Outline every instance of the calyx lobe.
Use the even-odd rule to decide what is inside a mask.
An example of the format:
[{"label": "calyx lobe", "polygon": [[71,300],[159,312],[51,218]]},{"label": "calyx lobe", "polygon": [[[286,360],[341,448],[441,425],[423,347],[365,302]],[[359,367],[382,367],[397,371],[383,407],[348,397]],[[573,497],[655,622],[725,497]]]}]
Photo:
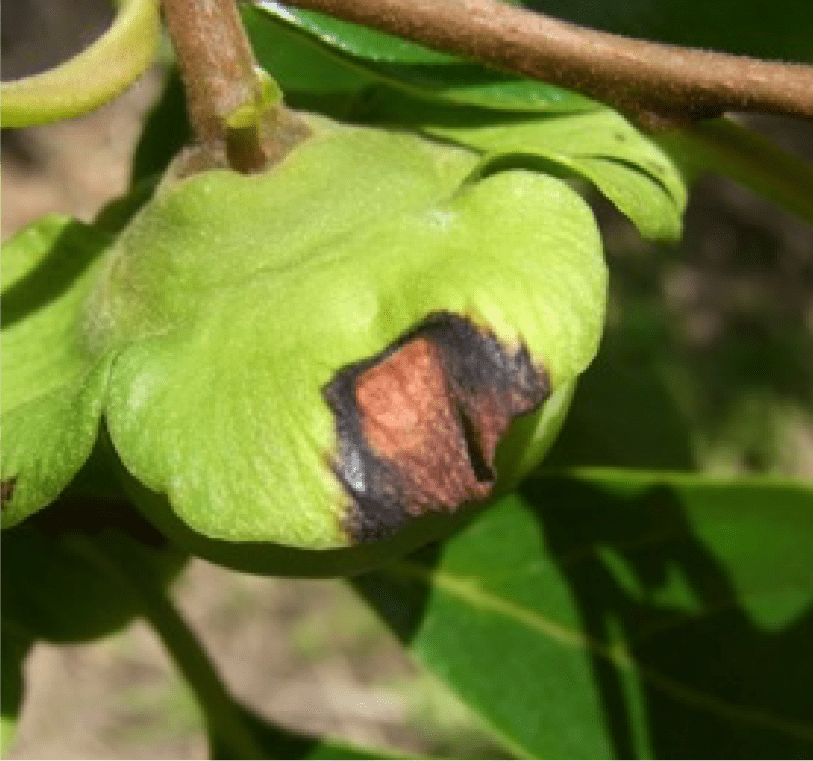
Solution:
[{"label": "calyx lobe", "polygon": [[374,358],[343,367],[322,390],[335,419],[339,450],[332,466],[351,498],[351,508],[345,520],[345,530],[355,543],[385,538],[411,518],[430,512],[452,512],[488,497],[495,485],[494,456],[498,443],[515,417],[533,410],[547,398],[550,386],[544,372],[534,367],[526,348],[507,349],[493,334],[450,312],[435,312]]}]

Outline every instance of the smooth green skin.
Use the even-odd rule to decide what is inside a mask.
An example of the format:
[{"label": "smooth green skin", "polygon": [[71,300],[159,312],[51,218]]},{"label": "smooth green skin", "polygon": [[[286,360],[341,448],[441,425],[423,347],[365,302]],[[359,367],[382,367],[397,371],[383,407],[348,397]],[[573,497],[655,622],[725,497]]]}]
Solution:
[{"label": "smooth green skin", "polygon": [[[176,514],[195,531],[214,539],[276,543],[304,548],[330,548],[348,544],[341,523],[349,501],[328,465],[335,449],[334,421],[319,392],[341,366],[375,355],[432,311],[447,310],[467,316],[514,347],[522,339],[557,389],[570,385],[594,355],[602,325],[607,276],[590,208],[563,181],[518,169],[465,183],[479,156],[411,136],[362,128],[343,128],[315,119],[316,134],[267,175],[249,178],[215,171],[163,187],[113,246],[86,309],[85,336],[95,352],[119,351],[111,376],[106,412],[111,438],[126,468],[150,489],[167,494]],[[548,438],[542,430],[529,437],[526,422],[519,437],[528,446]]]},{"label": "smooth green skin", "polygon": [[140,76],[153,61],[160,34],[159,8],[156,0],[121,0],[121,9],[110,29],[91,45],[69,61],[39,74],[13,81],[3,82],[0,88],[3,127],[22,127],[70,118],[86,113],[118,96]]},{"label": "smooth green skin", "polygon": [[[174,515],[168,520],[148,509],[158,526],[176,521],[209,542],[233,543],[212,553],[232,561],[243,541],[260,547],[339,548],[349,543],[341,525],[349,500],[328,465],[336,448],[334,423],[320,390],[342,366],[375,355],[432,311],[446,310],[465,315],[515,348],[522,340],[551,379],[554,395],[537,413],[518,419],[497,452],[498,494],[534,467],[561,425],[576,378],[593,357],[602,327],[606,277],[599,239],[589,207],[560,180],[519,169],[489,174],[476,153],[385,130],[341,127],[324,119],[309,117],[315,134],[269,174],[249,178],[218,170],[178,182],[169,178],[110,246],[111,226],[93,228],[61,218],[46,219],[10,240],[3,259],[4,308],[3,479],[15,479],[13,496],[4,507],[3,524],[8,528],[52,501],[77,473],[92,449],[103,413],[122,464],[150,491],[167,495]],[[362,558],[326,558],[322,565],[306,559],[290,572],[323,574],[381,563],[387,546],[404,551],[448,530],[457,517],[433,516]],[[249,567],[280,571],[278,558]]]},{"label": "smooth green skin", "polygon": [[178,516],[166,496],[150,490],[123,469],[120,462],[113,466],[128,498],[161,532],[192,554],[240,572],[264,575],[317,578],[356,575],[382,566],[393,558],[403,556],[429,542],[444,538],[466,524],[501,498],[507,490],[536,465],[556,437],[566,417],[572,396],[573,383],[560,387],[545,404],[541,414],[529,415],[517,422],[511,432],[498,447],[496,462],[502,478],[493,498],[475,507],[452,514],[431,514],[412,521],[390,538],[348,547],[328,549],[310,549],[266,542],[248,541],[230,541],[207,536],[193,529]]}]

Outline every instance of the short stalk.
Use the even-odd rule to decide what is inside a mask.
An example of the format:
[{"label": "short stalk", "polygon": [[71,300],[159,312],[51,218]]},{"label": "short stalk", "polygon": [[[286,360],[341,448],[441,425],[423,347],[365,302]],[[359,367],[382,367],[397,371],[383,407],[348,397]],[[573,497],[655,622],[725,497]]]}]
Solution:
[{"label": "short stalk", "polygon": [[199,169],[224,165],[243,173],[262,171],[275,161],[306,133],[295,118],[283,108],[281,93],[276,83],[257,65],[234,0],[163,0],[166,20],[176,53],[186,94],[189,117],[197,143],[198,154],[190,164]]}]

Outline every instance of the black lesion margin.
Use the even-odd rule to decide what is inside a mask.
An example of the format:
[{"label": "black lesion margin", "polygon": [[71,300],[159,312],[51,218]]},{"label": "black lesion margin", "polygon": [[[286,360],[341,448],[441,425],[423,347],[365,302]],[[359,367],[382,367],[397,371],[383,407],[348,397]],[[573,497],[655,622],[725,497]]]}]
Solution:
[{"label": "black lesion margin", "polygon": [[[396,466],[374,453],[365,440],[355,392],[357,380],[361,375],[417,337],[423,337],[440,350],[446,376],[473,472],[478,480],[493,486],[496,475],[492,469],[493,451],[489,454],[476,424],[477,416],[474,406],[478,399],[498,404],[507,419],[506,425],[515,418],[539,407],[550,396],[549,380],[544,370],[535,366],[524,344],[512,353],[491,333],[477,327],[467,319],[449,312],[435,312],[405,333],[386,349],[371,358],[343,367],[321,391],[334,416],[339,451],[332,463],[335,474],[352,498],[351,507],[343,522],[343,528],[355,544],[387,538],[412,518],[408,509],[408,500]],[[429,509],[446,510],[441,505]]]}]

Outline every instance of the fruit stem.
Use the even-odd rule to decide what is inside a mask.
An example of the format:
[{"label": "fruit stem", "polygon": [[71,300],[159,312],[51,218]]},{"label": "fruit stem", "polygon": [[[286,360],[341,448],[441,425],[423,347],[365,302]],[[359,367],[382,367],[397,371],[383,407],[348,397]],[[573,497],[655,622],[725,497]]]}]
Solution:
[{"label": "fruit stem", "polygon": [[225,165],[243,173],[262,171],[280,154],[274,138],[281,131],[290,131],[290,115],[283,107],[281,93],[275,81],[257,65],[234,0],[163,0],[166,21],[175,50],[186,93],[189,117],[196,139],[198,155],[194,163],[196,170]]}]

